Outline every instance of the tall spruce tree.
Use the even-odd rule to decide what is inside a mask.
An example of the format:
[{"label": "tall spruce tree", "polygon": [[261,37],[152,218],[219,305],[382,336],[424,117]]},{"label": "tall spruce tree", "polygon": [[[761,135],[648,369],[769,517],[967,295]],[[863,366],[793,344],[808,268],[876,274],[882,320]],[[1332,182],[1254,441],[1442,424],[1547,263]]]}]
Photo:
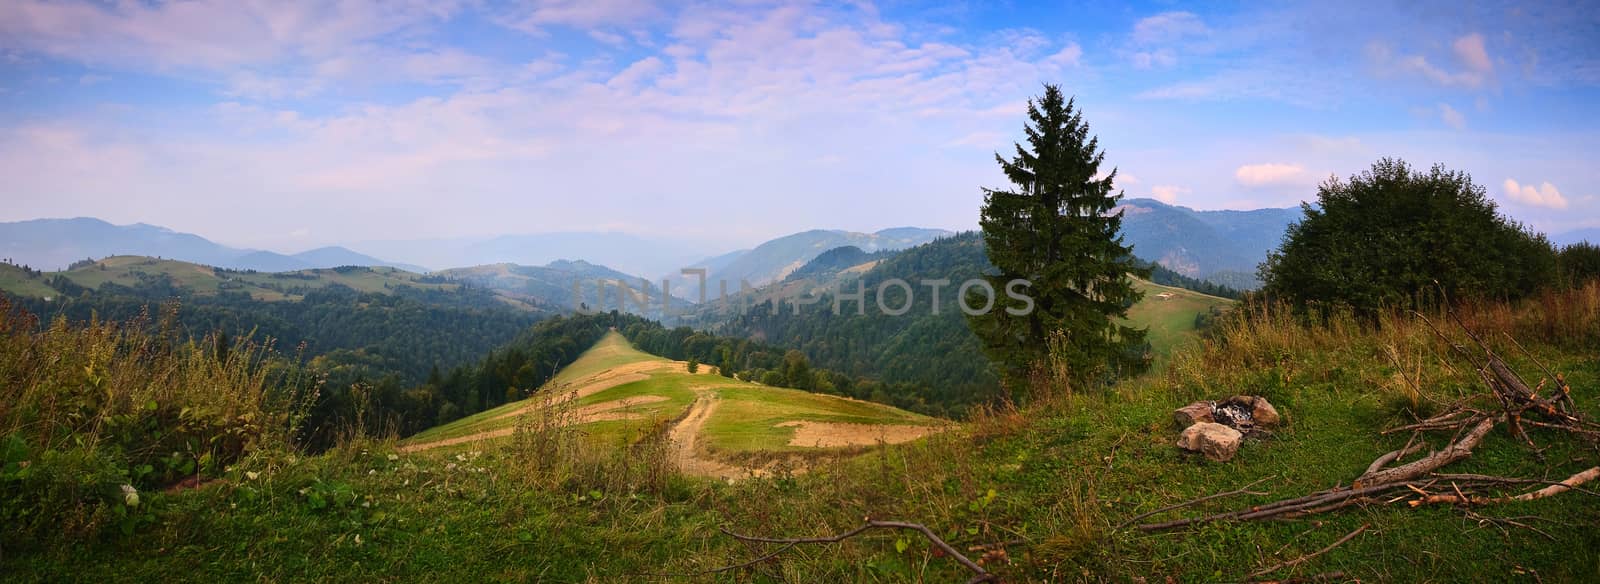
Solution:
[{"label": "tall spruce tree", "polygon": [[[1120,324],[1130,306],[1142,298],[1129,274],[1145,275],[1120,237],[1121,213],[1111,212],[1123,195],[1113,192],[1115,170],[1097,179],[1104,156],[1073,101],[1065,101],[1059,87],[1046,84],[1044,95],[1028,102],[1027,145],[1017,144],[1015,156],[1008,161],[997,153],[995,157],[1012,186],[1009,190],[986,189],[981,221],[987,256],[999,273],[988,277],[996,293],[996,305],[986,313],[968,317],[971,329],[983,340],[986,352],[1013,395],[1029,394],[1035,374],[1047,370],[1065,374],[1067,381],[1082,385],[1107,382],[1118,376],[1139,372],[1147,367],[1145,331]],[[1006,285],[1016,278],[1032,282],[1026,293],[1033,301],[1033,309],[1021,315],[1027,304],[1006,295]],[[968,302],[973,307],[983,306],[983,298]]]}]

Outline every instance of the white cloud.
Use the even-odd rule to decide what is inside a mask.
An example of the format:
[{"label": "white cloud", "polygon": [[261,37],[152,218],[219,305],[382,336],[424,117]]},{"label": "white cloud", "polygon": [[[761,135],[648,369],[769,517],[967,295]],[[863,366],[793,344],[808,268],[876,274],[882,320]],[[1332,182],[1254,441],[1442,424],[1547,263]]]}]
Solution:
[{"label": "white cloud", "polygon": [[1158,185],[1151,188],[1152,197],[1164,203],[1171,204],[1175,204],[1180,196],[1190,193],[1191,189],[1179,186],[1163,185]]},{"label": "white cloud", "polygon": [[1210,30],[1195,14],[1187,12],[1167,12],[1141,19],[1135,23],[1130,38],[1130,47],[1123,51],[1134,67],[1140,69],[1167,68],[1172,67],[1178,63],[1179,47],[1188,52],[1193,49],[1194,43],[1187,41],[1210,34]]},{"label": "white cloud", "polygon": [[1378,41],[1369,42],[1366,51],[1368,58],[1382,75],[1408,75],[1420,77],[1440,86],[1474,89],[1482,87],[1493,79],[1493,62],[1488,54],[1482,34],[1474,33],[1456,39],[1452,44],[1452,52],[1456,60],[1462,64],[1463,70],[1452,71],[1435,64],[1423,55],[1398,55],[1389,44]]},{"label": "white cloud", "polygon": [[8,16],[0,21],[0,38],[5,38],[10,48],[93,64],[103,64],[143,70],[188,69],[227,71],[240,66],[259,65],[308,56],[336,54],[344,49],[424,23],[436,22],[456,11],[454,2],[362,0],[291,0],[263,3],[211,0],[154,3],[136,2],[103,3],[80,0],[49,2],[38,0],[0,0],[0,12]]},{"label": "white cloud", "polygon": [[1081,46],[1074,42],[1067,44],[1064,48],[1044,60],[1047,63],[1065,67],[1068,66],[1078,66],[1083,53]]},{"label": "white cloud", "polygon": [[[398,225],[414,227],[421,236],[569,229],[574,218],[603,216],[647,226],[700,225],[699,209],[736,180],[762,184],[763,205],[728,218],[746,228],[775,234],[802,224],[861,228],[872,217],[893,215],[908,223],[966,228],[973,215],[971,190],[990,181],[995,169],[988,157],[938,147],[954,141],[987,150],[1008,148],[1027,97],[1082,59],[1082,46],[1025,34],[957,46],[884,23],[854,7],[786,5],[734,12],[691,6],[664,27],[661,52],[623,61],[556,55],[498,65],[507,72],[495,85],[468,84],[485,72],[471,55],[423,45],[369,42],[286,64],[272,59],[218,69],[219,86],[240,96],[202,116],[161,111],[134,126],[80,118],[65,146],[43,148],[32,138],[0,133],[1,176],[31,175],[0,193],[21,198],[0,213],[12,217],[81,214],[97,198],[118,199],[102,213],[109,219],[157,221],[178,228],[228,232],[241,245],[281,240],[284,233],[309,227],[311,240],[383,238]],[[399,73],[363,71],[369,61],[411,77],[464,82],[401,102],[375,103],[346,98],[346,85],[331,80]],[[289,101],[265,107],[253,99],[289,99],[319,90],[333,106],[300,110]],[[862,200],[860,190],[924,193],[924,203],[907,209],[902,198]],[[315,221],[282,212],[287,208],[322,208]],[[372,220],[341,228],[334,218],[356,213]],[[845,221],[823,208],[857,207]],[[936,172],[927,171],[928,156],[947,157]],[[47,199],[24,194],[64,192],[75,194]],[[794,160],[831,164],[829,173]],[[563,193],[592,193],[570,202]],[[593,153],[612,153],[604,163]]]},{"label": "white cloud", "polygon": [[502,24],[525,32],[542,33],[546,26],[563,26],[585,29],[623,25],[644,21],[660,15],[660,10],[654,1],[648,0],[533,0],[522,3],[499,19]]},{"label": "white cloud", "polygon": [[1444,123],[1457,130],[1464,130],[1466,126],[1465,116],[1448,104],[1444,103],[1439,103],[1437,107],[1440,118]]},{"label": "white cloud", "polygon": [[1300,184],[1307,178],[1304,167],[1299,164],[1264,163],[1240,166],[1235,172],[1235,179],[1239,184],[1249,187]]},{"label": "white cloud", "polygon": [[1493,64],[1487,52],[1483,35],[1479,33],[1473,33],[1457,39],[1452,45],[1453,50],[1458,60],[1470,70],[1483,74],[1490,74],[1493,70]]},{"label": "white cloud", "polygon": [[1521,185],[1513,179],[1507,178],[1502,185],[1507,197],[1518,203],[1529,206],[1556,209],[1565,209],[1568,205],[1568,201],[1551,182],[1544,182],[1537,188],[1530,184],[1526,185]]},{"label": "white cloud", "polygon": [[1209,30],[1197,15],[1188,12],[1174,11],[1159,14],[1141,19],[1135,23],[1132,35],[1134,42],[1144,44],[1163,43],[1177,41],[1189,36],[1203,34]]},{"label": "white cloud", "polygon": [[1135,67],[1140,69],[1161,68],[1171,67],[1176,64],[1177,60],[1174,52],[1170,49],[1163,48],[1151,51],[1139,51],[1134,53],[1130,58]]}]

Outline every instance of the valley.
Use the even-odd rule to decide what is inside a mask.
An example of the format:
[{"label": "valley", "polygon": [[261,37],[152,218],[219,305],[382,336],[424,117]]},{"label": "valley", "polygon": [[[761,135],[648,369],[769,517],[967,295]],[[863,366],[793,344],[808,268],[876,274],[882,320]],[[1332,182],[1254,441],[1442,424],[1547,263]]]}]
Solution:
[{"label": "valley", "polygon": [[1600,172],[1600,50],[1591,3],[807,2],[227,0],[0,0],[0,471],[0,582],[830,584],[1600,582]]}]

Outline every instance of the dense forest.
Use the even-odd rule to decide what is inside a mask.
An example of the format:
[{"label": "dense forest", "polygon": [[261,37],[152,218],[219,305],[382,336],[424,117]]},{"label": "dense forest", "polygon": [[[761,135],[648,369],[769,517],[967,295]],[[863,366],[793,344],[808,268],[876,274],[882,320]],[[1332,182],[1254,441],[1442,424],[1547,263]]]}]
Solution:
[{"label": "dense forest", "polygon": [[433,366],[447,368],[474,361],[490,350],[511,340],[543,315],[510,308],[485,290],[467,288],[451,291],[396,287],[384,293],[364,293],[339,285],[305,289],[300,301],[261,301],[239,292],[198,295],[158,274],[129,287],[109,282],[91,291],[57,275],[49,284],[63,293],[55,299],[19,298],[15,302],[47,323],[58,315],[77,322],[92,319],[125,320],[150,311],[153,305],[176,302],[179,306],[176,325],[195,338],[215,331],[230,336],[250,336],[259,341],[274,340],[280,348],[333,364],[351,360],[374,366],[373,371],[397,374],[404,383],[420,382]]},{"label": "dense forest", "polygon": [[1187,276],[1172,270],[1158,263],[1136,259],[1135,263],[1141,267],[1150,271],[1150,281],[1157,284],[1182,288],[1214,296],[1237,300],[1243,298],[1245,292],[1226,285]]},{"label": "dense forest", "polygon": [[[840,298],[840,314],[833,314],[834,295],[824,293],[817,303],[796,315],[787,305],[776,311],[769,304],[758,304],[707,327],[721,335],[760,340],[774,345],[799,349],[818,366],[850,377],[876,380],[875,396],[866,398],[923,413],[959,417],[970,406],[999,396],[998,382],[957,304],[957,287],[963,281],[979,277],[988,265],[978,233],[970,232],[940,239],[902,252],[883,260],[855,281],[843,284],[842,290],[851,294],[858,288],[864,291],[863,300]],[[895,277],[912,284],[912,304],[907,312],[894,316],[878,308],[877,288],[881,283]],[[882,302],[897,309],[906,303],[902,288],[889,287]],[[937,301],[930,287],[919,284],[924,279],[943,279],[951,282],[938,290]]]}]

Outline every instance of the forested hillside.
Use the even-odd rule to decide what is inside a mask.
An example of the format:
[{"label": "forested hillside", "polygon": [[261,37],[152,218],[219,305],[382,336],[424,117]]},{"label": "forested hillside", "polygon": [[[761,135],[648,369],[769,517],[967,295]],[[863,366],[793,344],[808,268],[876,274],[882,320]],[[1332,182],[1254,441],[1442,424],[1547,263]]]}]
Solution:
[{"label": "forested hillside", "polygon": [[[990,269],[982,241],[976,231],[943,238],[898,253],[882,255],[835,251],[816,258],[825,265],[806,266],[783,284],[791,291],[836,285],[847,295],[863,289],[865,308],[857,315],[857,300],[840,300],[841,313],[834,314],[834,296],[827,292],[797,311],[786,301],[776,310],[763,300],[780,288],[770,287],[734,298],[726,305],[714,301],[698,310],[692,322],[697,326],[723,336],[758,340],[772,345],[799,349],[817,366],[851,377],[878,380],[876,401],[935,415],[961,416],[969,406],[999,397],[999,384],[957,304],[958,285]],[[1152,340],[1163,350],[1207,319],[1196,317],[1221,300],[1167,303],[1164,298],[1146,298],[1161,309],[1137,311],[1139,326],[1159,325]],[[897,278],[913,286],[912,303],[904,314],[894,315],[878,308],[877,289],[883,282]],[[1153,281],[1225,298],[1237,298],[1240,292],[1155,266]],[[872,264],[860,273],[839,275],[843,257]],[[898,310],[905,298],[898,287],[888,287],[883,303]],[[924,280],[949,280],[939,290],[937,301]],[[748,302],[750,306],[741,312],[736,307]]]}]

